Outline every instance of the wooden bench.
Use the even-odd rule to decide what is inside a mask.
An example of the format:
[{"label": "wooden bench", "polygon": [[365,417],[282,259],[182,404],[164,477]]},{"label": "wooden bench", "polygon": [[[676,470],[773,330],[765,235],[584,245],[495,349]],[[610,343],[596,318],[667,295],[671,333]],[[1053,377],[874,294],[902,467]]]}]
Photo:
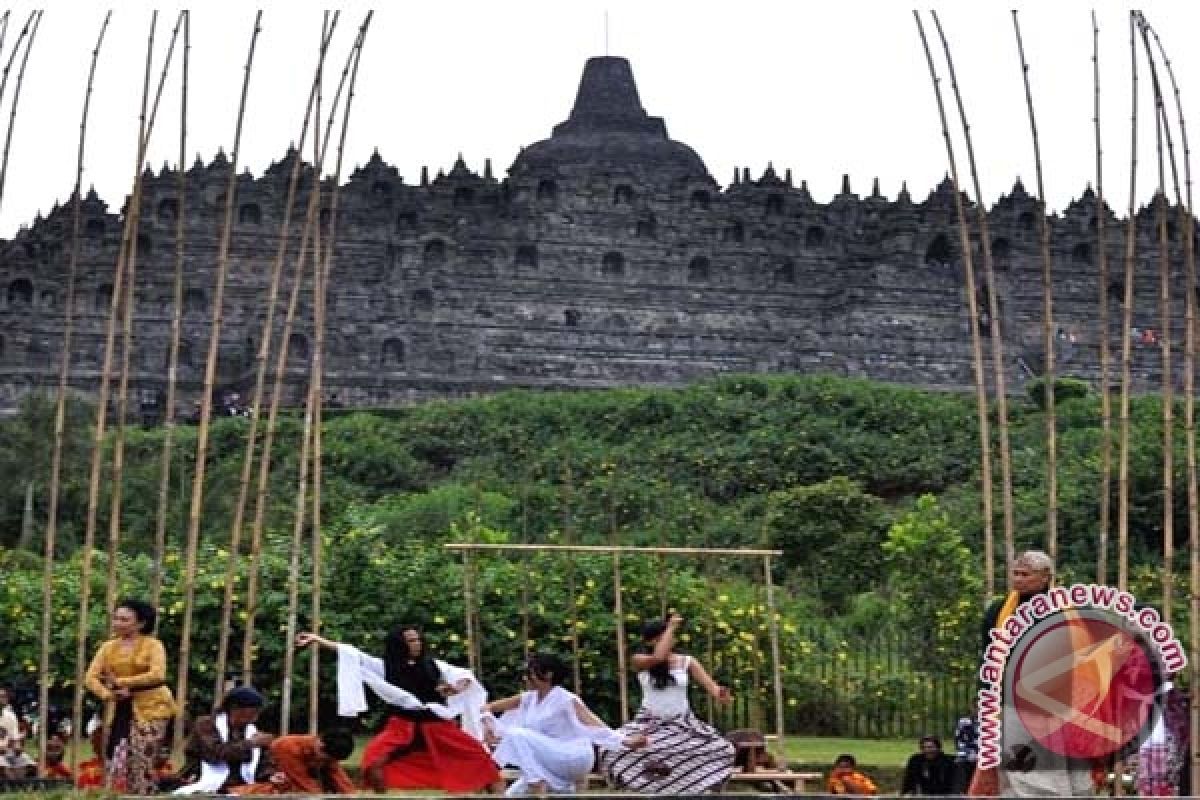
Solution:
[{"label": "wooden bench", "polygon": [[757,769],[752,771],[738,770],[732,773],[727,784],[732,788],[738,784],[760,784],[771,787],[775,791],[787,794],[805,794],[810,782],[819,788],[824,777],[822,773],[814,772],[797,772],[789,770],[767,769]]}]

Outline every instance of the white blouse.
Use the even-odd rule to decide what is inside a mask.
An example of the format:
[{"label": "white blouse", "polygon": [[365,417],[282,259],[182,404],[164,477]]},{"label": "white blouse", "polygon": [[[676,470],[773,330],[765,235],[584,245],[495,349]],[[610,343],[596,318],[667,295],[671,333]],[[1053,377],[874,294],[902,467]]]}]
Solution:
[{"label": "white blouse", "polygon": [[555,686],[540,700],[536,691],[529,691],[522,693],[519,706],[496,720],[497,731],[502,737],[506,730],[513,727],[525,728],[563,742],[584,741],[606,749],[619,749],[624,746],[622,736],[606,726],[590,726],[580,720],[576,708],[577,696],[562,687]]},{"label": "white blouse", "polygon": [[688,713],[690,709],[688,698],[688,670],[691,660],[689,656],[680,656],[676,666],[669,668],[670,675],[674,678],[674,682],[661,689],[654,685],[654,679],[647,670],[640,671],[637,676],[642,692],[641,709],[661,718],[674,718]]}]

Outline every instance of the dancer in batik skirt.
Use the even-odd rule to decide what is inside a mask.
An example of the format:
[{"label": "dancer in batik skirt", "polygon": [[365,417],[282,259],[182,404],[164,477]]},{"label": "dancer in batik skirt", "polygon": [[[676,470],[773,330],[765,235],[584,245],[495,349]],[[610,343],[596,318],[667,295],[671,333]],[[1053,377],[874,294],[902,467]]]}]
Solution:
[{"label": "dancer in batik skirt", "polygon": [[[351,645],[335,642],[307,632],[297,636],[298,647],[315,643],[337,650],[338,715],[355,716],[367,710],[364,686],[368,686],[389,705],[389,716],[382,730],[367,744],[360,762],[365,784],[376,791],[391,789],[440,789],[454,793],[477,793],[482,790],[503,791],[504,781],[481,741],[483,735],[478,711],[486,700],[486,692],[470,671],[434,659],[427,653],[419,628],[408,625],[396,628],[386,638],[384,659],[369,657]],[[462,728],[453,719],[461,716]]]},{"label": "dancer in batik skirt", "polygon": [[162,642],[153,635],[157,612],[146,602],[129,599],[114,607],[111,624],[113,637],[100,646],[86,673],[85,686],[104,703],[104,729],[107,735],[104,755],[106,760],[110,786],[132,794],[151,794],[157,790],[153,762],[175,710],[172,693],[166,685],[166,654]]},{"label": "dancer in batik skirt", "polygon": [[[529,691],[483,706],[483,719],[489,742],[494,744],[493,758],[497,764],[512,766],[519,770],[520,776],[507,791],[508,796],[574,792],[593,768],[595,746],[605,750],[645,747],[646,736],[640,733],[624,735],[612,730],[591,712],[580,698],[559,685],[567,673],[566,665],[557,657],[549,654],[536,654],[529,659],[525,678]],[[499,719],[493,715],[504,711]]]},{"label": "dancer in batik skirt", "polygon": [[690,709],[688,698],[689,681],[695,681],[722,705],[731,701],[731,693],[711,678],[698,660],[674,652],[675,639],[683,620],[678,614],[671,614],[667,620],[656,620],[645,624],[642,634],[645,651],[632,656],[632,663],[642,690],[642,703],[634,719],[620,730],[621,734],[647,733],[650,745],[640,750],[609,751],[602,755],[602,765],[609,782],[617,788],[645,793],[690,794],[721,787],[734,769],[735,748],[720,732],[695,716]]}]

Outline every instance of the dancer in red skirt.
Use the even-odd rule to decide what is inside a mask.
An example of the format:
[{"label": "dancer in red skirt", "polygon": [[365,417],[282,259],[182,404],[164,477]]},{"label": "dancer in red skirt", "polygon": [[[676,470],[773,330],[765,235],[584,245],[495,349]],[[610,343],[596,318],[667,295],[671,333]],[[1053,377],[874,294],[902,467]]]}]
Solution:
[{"label": "dancer in red skirt", "polygon": [[[455,793],[476,793],[487,788],[502,794],[505,784],[496,766],[481,742],[482,732],[478,711],[486,701],[486,692],[470,672],[435,659],[426,652],[419,628],[403,625],[387,635],[383,660],[367,656],[356,648],[306,632],[297,636],[298,647],[315,643],[337,650],[339,715],[356,716],[367,709],[364,687],[368,686],[389,705],[389,716],[382,730],[367,745],[360,760],[366,786],[380,792],[390,789],[440,789]],[[453,718],[462,716],[462,728]]]}]

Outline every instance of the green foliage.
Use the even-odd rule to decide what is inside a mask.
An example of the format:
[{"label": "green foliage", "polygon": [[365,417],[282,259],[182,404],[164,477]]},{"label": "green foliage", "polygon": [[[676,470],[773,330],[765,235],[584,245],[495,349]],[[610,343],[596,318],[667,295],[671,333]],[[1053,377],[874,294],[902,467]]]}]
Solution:
[{"label": "green foliage", "polygon": [[[1091,392],[1091,386],[1085,381],[1080,379],[1067,377],[1059,377],[1054,380],[1054,389],[1056,408],[1061,403],[1074,399],[1087,397]],[[1044,410],[1046,406],[1046,378],[1036,378],[1027,384],[1026,391],[1033,404],[1040,410]]]},{"label": "green foliage", "polygon": [[915,508],[901,516],[890,528],[882,548],[887,562],[888,587],[895,600],[891,622],[900,625],[912,634],[913,656],[919,656],[936,669],[948,666],[953,658],[965,655],[973,661],[974,654],[970,648],[961,648],[958,644],[971,638],[978,625],[978,600],[983,586],[976,558],[965,545],[949,515],[931,494],[918,498]]},{"label": "green foliage", "polygon": [[770,496],[767,528],[772,544],[783,551],[782,564],[788,571],[788,585],[815,595],[827,610],[833,613],[845,613],[854,595],[876,586],[880,574],[881,544],[889,522],[889,515],[881,500],[865,492],[860,484],[840,476],[817,484],[775,492]]},{"label": "green foliage", "polygon": [[[462,560],[441,548],[452,540],[756,547],[769,544],[786,551],[776,576],[790,718],[832,731],[911,713],[871,699],[921,685],[933,675],[959,675],[963,650],[953,640],[973,641],[982,539],[976,414],[972,397],[822,376],[734,375],[676,390],[633,388],[599,392],[519,392],[377,412],[342,412],[325,419],[322,515],[325,546],[323,620],[327,632],[375,649],[389,626],[404,619],[423,623],[439,650],[456,661],[465,656]],[[572,630],[580,637],[584,686],[602,709],[613,709],[616,687],[611,559],[595,555],[569,560],[545,554],[529,557],[478,557],[475,587],[482,612],[484,670],[495,693],[513,690],[526,628],[534,646],[567,650]],[[636,644],[635,623],[671,605],[689,618],[688,646],[738,689],[737,719],[763,715],[770,704],[769,641],[758,561],[622,559],[629,644]],[[41,546],[46,506],[53,402],[33,397],[18,416],[0,422],[0,678],[27,677],[40,632]],[[201,702],[214,682],[209,670],[247,430],[245,418],[220,418],[213,422],[204,490],[192,684]],[[1094,575],[1101,429],[1097,398],[1065,379],[1058,383],[1060,572]],[[284,415],[276,435],[267,495],[258,659],[262,686],[278,691],[302,422]],[[94,411],[73,401],[67,420],[54,611],[54,659],[60,683],[74,671],[74,629]],[[1130,407],[1130,569],[1143,594],[1158,591],[1162,496],[1162,407],[1157,397],[1138,397]],[[123,591],[144,594],[151,564],[164,430],[128,426],[121,517]],[[1035,402],[1014,402],[1010,408],[1018,546],[1040,544],[1045,536],[1045,420]],[[182,594],[179,562],[195,470],[195,428],[177,428],[167,506],[169,549],[162,635],[173,648]],[[898,628],[925,632],[920,653],[910,649],[894,664],[870,643]],[[34,536],[26,552],[16,554],[25,486],[35,486]],[[99,530],[107,532],[112,483],[106,466],[98,511]],[[1176,488],[1186,486],[1182,425],[1176,427]],[[1174,523],[1181,546],[1187,529],[1185,493],[1178,491]],[[92,642],[104,633],[104,612],[93,604],[89,619]],[[246,580],[244,552],[236,554],[238,604]],[[103,555],[97,555],[93,598],[102,597]],[[296,578],[308,606],[308,557]],[[296,691],[302,697],[308,670],[298,671]]]}]

